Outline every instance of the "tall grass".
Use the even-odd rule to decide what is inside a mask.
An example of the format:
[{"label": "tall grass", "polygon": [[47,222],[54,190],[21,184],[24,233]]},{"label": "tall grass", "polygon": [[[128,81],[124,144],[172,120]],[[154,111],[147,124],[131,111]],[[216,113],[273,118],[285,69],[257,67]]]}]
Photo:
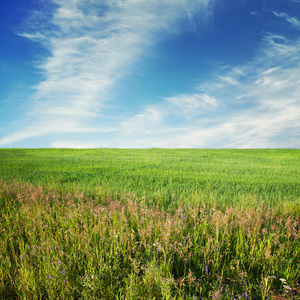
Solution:
[{"label": "tall grass", "polygon": [[300,259],[300,223],[299,205],[295,202],[268,208],[264,205],[253,207],[236,207],[228,206],[220,210],[212,205],[206,207],[205,202],[197,201],[184,205],[179,205],[175,210],[162,210],[157,203],[152,203],[145,197],[138,198],[130,193],[116,195],[109,198],[100,194],[55,191],[27,184],[0,181],[0,207],[1,211],[0,232],[0,299],[299,299]]}]

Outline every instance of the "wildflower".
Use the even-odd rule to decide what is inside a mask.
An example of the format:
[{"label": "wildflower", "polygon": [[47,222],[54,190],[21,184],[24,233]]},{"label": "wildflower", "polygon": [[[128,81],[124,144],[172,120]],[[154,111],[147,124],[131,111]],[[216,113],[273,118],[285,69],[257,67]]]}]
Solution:
[{"label": "wildflower", "polygon": [[247,281],[245,281],[244,285],[246,286],[247,285]]},{"label": "wildflower", "polygon": [[57,262],[61,265],[62,265],[62,262],[61,261]]},{"label": "wildflower", "polygon": [[283,282],[283,283],[287,281],[283,278],[278,279]]}]

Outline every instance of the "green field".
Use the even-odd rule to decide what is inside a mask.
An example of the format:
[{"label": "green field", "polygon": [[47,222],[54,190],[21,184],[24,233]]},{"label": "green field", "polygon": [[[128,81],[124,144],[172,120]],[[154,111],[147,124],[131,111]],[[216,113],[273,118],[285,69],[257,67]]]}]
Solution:
[{"label": "green field", "polygon": [[200,150],[178,149],[173,150],[163,149],[135,150],[121,149],[80,150],[52,149],[34,150],[26,149],[10,150],[0,149],[0,178],[8,181],[17,180],[21,182],[27,182],[54,190],[75,191],[79,190],[89,194],[94,193],[111,196],[116,193],[120,195],[130,191],[138,196],[150,199],[166,208],[193,202],[205,201],[208,205],[215,204],[219,207],[256,205],[262,201],[266,205],[274,206],[282,203],[299,200],[300,192],[300,150]]},{"label": "green field", "polygon": [[0,299],[299,299],[300,257],[300,150],[172,149],[93,149],[88,150],[52,149],[0,149]]}]

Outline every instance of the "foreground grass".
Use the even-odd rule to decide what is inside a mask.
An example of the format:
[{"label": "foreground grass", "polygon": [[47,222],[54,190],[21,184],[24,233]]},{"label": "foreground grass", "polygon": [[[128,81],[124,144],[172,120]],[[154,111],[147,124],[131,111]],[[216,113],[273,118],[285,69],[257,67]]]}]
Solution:
[{"label": "foreground grass", "polygon": [[0,206],[1,212],[0,231],[0,291],[1,299],[258,299],[299,299],[300,259],[300,212],[298,203],[290,203],[280,206],[266,208],[262,206],[241,209],[228,206],[221,211],[213,207],[208,207],[201,201],[177,207],[175,211],[161,210],[157,204],[152,205],[144,198],[137,199],[135,195],[128,193],[121,196],[109,198],[76,192],[56,192],[26,184],[0,181]]}]

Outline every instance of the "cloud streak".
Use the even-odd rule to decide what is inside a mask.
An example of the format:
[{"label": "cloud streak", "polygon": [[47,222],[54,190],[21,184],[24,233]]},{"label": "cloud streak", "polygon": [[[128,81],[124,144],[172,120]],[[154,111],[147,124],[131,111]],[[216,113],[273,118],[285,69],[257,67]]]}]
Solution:
[{"label": "cloud streak", "polygon": [[280,17],[284,19],[298,29],[300,29],[300,20],[296,17],[292,17],[290,16],[286,13],[280,12],[280,13],[273,11],[273,14],[278,17]]},{"label": "cloud streak", "polygon": [[[268,34],[265,38],[263,46],[257,56],[248,64],[227,68],[226,72],[214,79],[199,86],[201,93],[182,95],[167,98],[151,109],[161,112],[160,124],[155,131],[145,132],[149,142],[155,140],[157,147],[168,147],[170,140],[176,140],[181,147],[236,148],[300,148],[300,81],[299,77],[300,71],[300,39],[291,41],[281,36]],[[181,117],[181,123],[177,121],[175,126],[171,126],[170,117],[175,114]],[[149,125],[139,122],[139,131]],[[129,126],[133,136],[134,136],[134,126]],[[205,109],[205,114],[195,114],[198,110],[202,113]],[[147,114],[147,109],[139,115]]]},{"label": "cloud streak", "polygon": [[215,98],[210,96],[206,94],[189,94],[185,95],[178,95],[173,97],[165,98],[164,99],[169,102],[172,106],[178,107],[180,109],[179,113],[182,114],[182,113],[188,116],[193,115],[202,114],[218,106],[218,102]]},{"label": "cloud streak", "polygon": [[[270,33],[264,35],[261,46],[256,55],[245,64],[236,66],[224,66],[214,73],[214,79],[200,82],[192,91],[167,96],[159,95],[155,100],[155,104],[148,104],[138,112],[131,108],[131,115],[125,117],[122,113],[118,116],[106,115],[113,102],[113,90],[121,79],[130,75],[141,59],[147,57],[154,45],[168,35],[174,35],[188,28],[182,28],[182,18],[189,19],[190,25],[195,14],[200,14],[204,22],[211,15],[208,11],[211,0],[102,0],[101,5],[95,0],[52,0],[43,10],[35,14],[26,32],[19,34],[26,38],[43,45],[48,54],[36,64],[44,79],[36,85],[31,105],[21,128],[0,140],[0,146],[11,145],[18,141],[41,136],[66,133],[72,135],[71,140],[63,140],[61,136],[51,143],[51,147],[169,147],[171,141],[178,141],[181,147],[206,147],[210,148],[229,147],[233,148],[288,147],[300,148],[300,78],[300,39],[291,40],[282,34]],[[272,12],[276,17],[284,19],[296,29],[300,28],[298,19],[282,12]],[[96,142],[74,138],[73,134],[86,135],[90,133],[98,137]],[[100,139],[101,135],[105,137],[105,141]]]},{"label": "cloud streak", "polygon": [[[20,35],[33,41],[42,44],[50,54],[47,58],[38,63],[38,67],[45,79],[36,85],[32,103],[32,109],[27,113],[32,123],[24,124],[24,128],[0,140],[0,145],[6,145],[29,137],[44,135],[50,132],[81,132],[81,127],[90,128],[90,132],[105,130],[91,127],[91,119],[97,119],[103,107],[110,99],[110,92],[118,80],[129,74],[132,66],[159,40],[160,36],[166,33],[177,33],[180,29],[177,23],[183,18],[193,19],[193,15],[202,11],[205,19],[206,12],[202,9],[208,7],[210,0],[155,0],[151,1],[141,0],[105,0],[100,2],[93,0],[53,0],[42,10],[35,13],[26,32]],[[38,127],[38,131],[33,129]]]}]

